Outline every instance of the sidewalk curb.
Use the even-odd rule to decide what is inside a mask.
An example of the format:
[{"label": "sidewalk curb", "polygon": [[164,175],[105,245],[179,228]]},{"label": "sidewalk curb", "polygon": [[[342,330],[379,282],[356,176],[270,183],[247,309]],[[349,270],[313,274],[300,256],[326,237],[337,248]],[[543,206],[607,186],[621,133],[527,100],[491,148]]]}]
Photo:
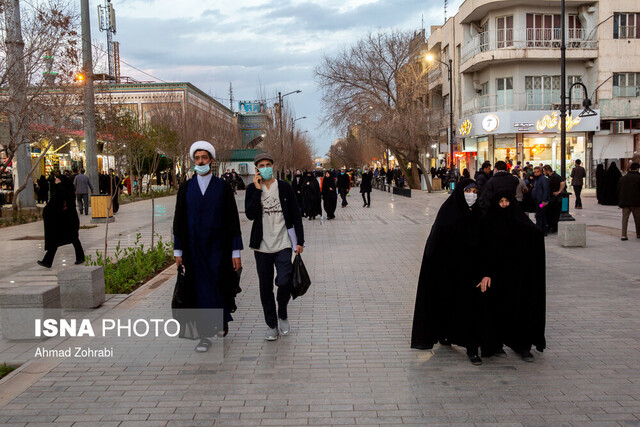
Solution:
[{"label": "sidewalk curb", "polygon": [[[6,376],[0,382],[0,410],[9,403],[67,359],[35,359],[25,363],[18,367]],[[143,299],[156,289],[175,276],[175,264],[172,264],[147,282],[128,295],[120,302],[104,313],[100,318],[118,308],[130,308]]]}]

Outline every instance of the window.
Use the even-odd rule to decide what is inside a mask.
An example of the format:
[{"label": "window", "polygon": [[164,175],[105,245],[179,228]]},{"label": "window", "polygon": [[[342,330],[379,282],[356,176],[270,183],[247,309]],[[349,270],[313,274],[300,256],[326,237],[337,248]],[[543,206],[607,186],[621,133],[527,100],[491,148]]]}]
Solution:
[{"label": "window", "polygon": [[527,105],[527,109],[532,110],[538,110],[551,109],[553,104],[560,104],[560,92],[561,80],[560,76],[527,76],[525,79],[525,89]]},{"label": "window", "polygon": [[626,97],[640,97],[640,73],[615,73],[613,76],[613,98]]},{"label": "window", "polygon": [[480,51],[483,52],[488,50],[489,48],[489,38],[488,25],[488,21],[483,25],[481,26],[480,31],[479,37],[480,45]]},{"label": "window", "polygon": [[573,47],[571,42],[574,40],[578,41],[584,39],[584,35],[581,22],[576,14],[568,14],[568,35],[569,47]]},{"label": "window", "polygon": [[614,13],[614,30],[613,39],[628,39],[632,38],[636,39],[640,39],[640,13]]},{"label": "window", "polygon": [[[581,104],[583,99],[587,96],[584,93],[584,89],[580,86],[575,86],[571,91],[571,96],[572,104]],[[575,83],[581,82],[582,80],[581,76],[567,76],[568,80],[567,89],[568,89]]]},{"label": "window", "polygon": [[488,92],[489,94],[488,82],[486,82],[481,84],[481,89],[478,100],[478,106],[480,111],[483,112],[488,111],[486,107],[490,107],[489,97]]},{"label": "window", "polygon": [[513,77],[508,77],[506,78],[498,78],[496,81],[496,90],[497,100],[496,105],[498,110],[502,110],[508,108],[512,108],[513,104]]},{"label": "window", "polygon": [[526,22],[527,44],[528,47],[560,47],[561,25],[561,14],[534,14],[528,13],[526,16]]},{"label": "window", "polygon": [[513,16],[505,16],[496,18],[497,38],[497,48],[513,47]]}]

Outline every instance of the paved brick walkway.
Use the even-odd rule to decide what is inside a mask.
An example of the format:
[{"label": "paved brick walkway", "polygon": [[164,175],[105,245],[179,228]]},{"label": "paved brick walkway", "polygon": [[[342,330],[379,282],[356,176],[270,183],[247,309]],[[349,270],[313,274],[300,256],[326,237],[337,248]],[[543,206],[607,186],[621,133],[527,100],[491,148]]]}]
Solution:
[{"label": "paved brick walkway", "polygon": [[[121,425],[286,425],[472,424],[485,423],[588,425],[640,425],[640,269],[638,262],[640,239],[619,240],[619,211],[612,207],[597,207],[587,193],[579,219],[590,224],[587,249],[565,249],[558,247],[554,236],[547,239],[548,283],[547,352],[535,353],[535,364],[524,363],[510,351],[507,359],[486,359],[482,367],[471,366],[462,348],[435,348],[432,353],[410,350],[409,341],[417,278],[426,236],[445,194],[416,194],[410,199],[374,191],[371,209],[362,209],[358,193],[351,197],[348,209],[338,209],[336,221],[304,221],[307,246],[303,256],[314,283],[308,294],[290,304],[291,335],[274,342],[263,341],[265,329],[257,286],[256,266],[250,251],[243,251],[244,270],[238,311],[224,344],[225,358],[220,364],[185,365],[166,363],[123,363],[116,361],[88,364],[64,362],[43,370],[39,379],[0,409],[0,424],[54,423],[58,425],[106,424]],[[174,281],[172,276],[167,282],[143,289],[118,305],[143,310],[168,304]],[[251,223],[243,223],[243,234],[247,242]],[[504,242],[518,250],[527,253],[514,242]]]}]

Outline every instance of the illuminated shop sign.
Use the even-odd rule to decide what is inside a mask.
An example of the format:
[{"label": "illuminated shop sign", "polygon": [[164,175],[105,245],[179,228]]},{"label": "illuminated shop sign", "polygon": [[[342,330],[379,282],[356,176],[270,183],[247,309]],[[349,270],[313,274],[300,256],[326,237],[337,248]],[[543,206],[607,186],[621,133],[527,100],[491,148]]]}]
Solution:
[{"label": "illuminated shop sign", "polygon": [[465,119],[459,129],[459,132],[461,136],[466,136],[470,134],[471,132],[472,127],[472,123],[469,119]]},{"label": "illuminated shop sign", "polygon": [[[541,132],[548,129],[552,129],[557,128],[560,132],[561,128],[561,122],[559,117],[559,113],[555,112],[545,115],[541,120],[536,121],[536,129]],[[581,122],[581,118],[577,116],[574,120],[571,116],[567,115],[566,118],[566,130],[569,131]]]}]

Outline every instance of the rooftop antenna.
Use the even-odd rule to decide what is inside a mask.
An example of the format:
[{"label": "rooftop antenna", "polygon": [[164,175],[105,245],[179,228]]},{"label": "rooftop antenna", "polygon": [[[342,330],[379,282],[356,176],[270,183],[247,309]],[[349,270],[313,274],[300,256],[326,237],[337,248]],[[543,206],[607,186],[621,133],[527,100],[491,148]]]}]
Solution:
[{"label": "rooftop antenna", "polygon": [[233,113],[233,93],[232,82],[230,82],[229,85],[229,96],[230,108]]},{"label": "rooftop antenna", "polygon": [[105,0],[104,5],[98,5],[98,9],[99,27],[100,31],[106,31],[107,35],[108,65],[108,74],[113,79],[115,75],[115,63],[113,41],[113,36],[116,32],[116,26],[115,11],[111,2],[111,0]]},{"label": "rooftop antenna", "polygon": [[448,0],[444,0],[444,20],[445,24],[447,20],[447,12]]}]

